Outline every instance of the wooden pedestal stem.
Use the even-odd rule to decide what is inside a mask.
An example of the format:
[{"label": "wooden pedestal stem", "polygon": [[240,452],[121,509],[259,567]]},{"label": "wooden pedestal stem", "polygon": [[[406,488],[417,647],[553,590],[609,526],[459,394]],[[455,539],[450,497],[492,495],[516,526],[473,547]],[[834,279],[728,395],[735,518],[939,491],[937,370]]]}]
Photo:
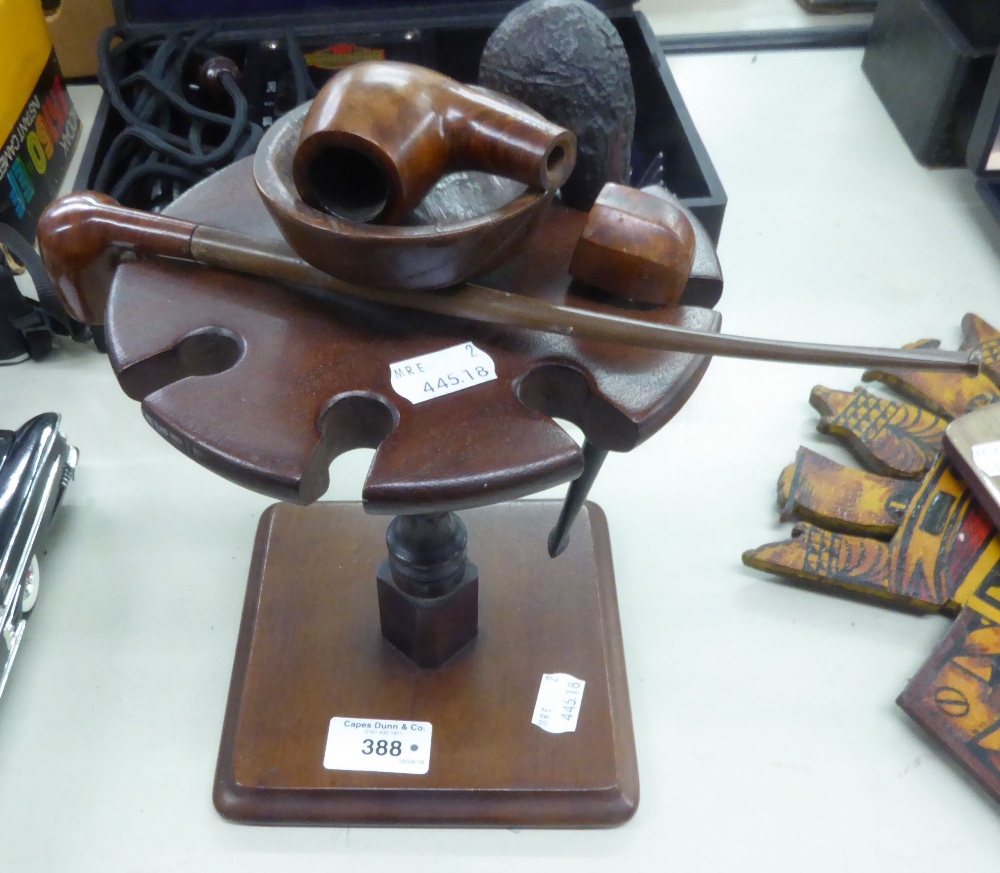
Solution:
[{"label": "wooden pedestal stem", "polygon": [[383,637],[421,668],[439,667],[474,639],[478,625],[478,569],[467,557],[467,529],[456,513],[439,512],[396,516],[388,526],[387,537],[388,559],[378,567],[377,579],[380,620]]}]

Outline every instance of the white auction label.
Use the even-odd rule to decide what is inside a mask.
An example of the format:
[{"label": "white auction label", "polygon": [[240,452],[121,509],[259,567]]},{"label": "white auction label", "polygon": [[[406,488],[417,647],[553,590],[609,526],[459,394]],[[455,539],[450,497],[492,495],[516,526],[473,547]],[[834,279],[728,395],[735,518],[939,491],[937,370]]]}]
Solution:
[{"label": "white auction label", "polygon": [[497,379],[494,361],[490,356],[472,343],[468,342],[435,352],[390,364],[390,380],[392,388],[399,394],[415,404],[473,387]]},{"label": "white auction label", "polygon": [[1000,475],[1000,440],[987,443],[979,444],[972,446],[972,456],[974,464],[984,473],[991,477]]},{"label": "white auction label", "polygon": [[432,735],[432,723],[424,722],[335,717],[330,722],[323,767],[330,770],[340,770],[397,773],[421,775],[429,771]]},{"label": "white auction label", "polygon": [[531,723],[550,733],[558,733],[575,732],[585,687],[585,681],[564,673],[542,674],[541,682]]}]

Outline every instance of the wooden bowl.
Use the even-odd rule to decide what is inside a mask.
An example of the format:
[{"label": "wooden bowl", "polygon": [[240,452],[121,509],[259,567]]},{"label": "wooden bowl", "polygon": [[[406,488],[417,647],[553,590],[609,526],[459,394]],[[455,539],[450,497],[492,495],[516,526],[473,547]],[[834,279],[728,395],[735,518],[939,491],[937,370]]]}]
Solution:
[{"label": "wooden bowl", "polygon": [[267,133],[256,150],[253,169],[255,184],[270,214],[290,246],[308,263],[339,279],[368,286],[406,290],[444,288],[493,269],[514,253],[554,195],[475,171],[455,174],[442,179],[403,225],[373,225],[345,221],[315,209],[300,199],[292,178],[293,159],[309,103],[283,116]]}]

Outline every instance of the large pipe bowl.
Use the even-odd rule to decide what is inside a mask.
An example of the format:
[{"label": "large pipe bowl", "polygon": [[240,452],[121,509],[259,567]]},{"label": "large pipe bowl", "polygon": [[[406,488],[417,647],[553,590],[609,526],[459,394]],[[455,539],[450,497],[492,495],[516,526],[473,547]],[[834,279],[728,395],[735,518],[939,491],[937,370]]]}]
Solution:
[{"label": "large pipe bowl", "polygon": [[510,201],[481,215],[444,223],[396,225],[377,225],[351,222],[329,215],[305,203],[297,192],[291,169],[303,122],[309,107],[308,103],[286,114],[271,127],[258,147],[254,160],[254,180],[263,201],[287,242],[300,257],[327,274],[346,281],[381,288],[405,290],[444,288],[493,269],[514,253],[554,195],[551,191],[528,189]]}]

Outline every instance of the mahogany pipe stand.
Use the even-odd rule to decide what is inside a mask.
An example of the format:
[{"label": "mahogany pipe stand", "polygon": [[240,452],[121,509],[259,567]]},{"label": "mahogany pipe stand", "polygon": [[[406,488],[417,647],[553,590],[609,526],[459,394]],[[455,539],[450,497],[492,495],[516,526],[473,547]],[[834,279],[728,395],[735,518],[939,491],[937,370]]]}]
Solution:
[{"label": "mahogany pipe stand", "polygon": [[[559,502],[515,499],[580,476],[585,453],[552,418],[573,420],[594,445],[627,452],[652,436],[682,408],[708,366],[707,356],[636,348],[382,307],[354,298],[288,290],[262,279],[158,259],[119,265],[107,303],[109,358],[120,383],[153,427],[181,451],[234,482],[285,500],[262,517],[253,558],[216,773],[215,802],[225,816],[245,822],[515,826],[609,826],[630,818],[638,799],[637,771],[608,534],[600,509],[587,503],[571,529],[569,546],[556,560],[547,557],[545,535],[558,516]],[[483,280],[539,299],[613,313],[615,304],[575,293],[566,269],[587,215],[554,204],[519,255]],[[411,774],[326,769],[324,759],[330,720],[337,718],[423,721],[433,727],[429,771]],[[242,161],[202,182],[169,207],[173,215],[276,240],[280,235],[253,187],[250,163]],[[417,405],[396,394],[390,383],[390,364],[467,342],[493,357],[498,378]],[[586,682],[576,731],[552,735],[531,723],[536,696],[544,673],[567,673]],[[358,504],[313,504],[327,490],[330,459],[360,445],[377,449]],[[718,330],[718,313],[682,306],[651,311],[649,318],[694,330]],[[467,549],[450,513],[457,510],[468,531]],[[386,517],[390,516],[390,556],[386,549]]]}]

